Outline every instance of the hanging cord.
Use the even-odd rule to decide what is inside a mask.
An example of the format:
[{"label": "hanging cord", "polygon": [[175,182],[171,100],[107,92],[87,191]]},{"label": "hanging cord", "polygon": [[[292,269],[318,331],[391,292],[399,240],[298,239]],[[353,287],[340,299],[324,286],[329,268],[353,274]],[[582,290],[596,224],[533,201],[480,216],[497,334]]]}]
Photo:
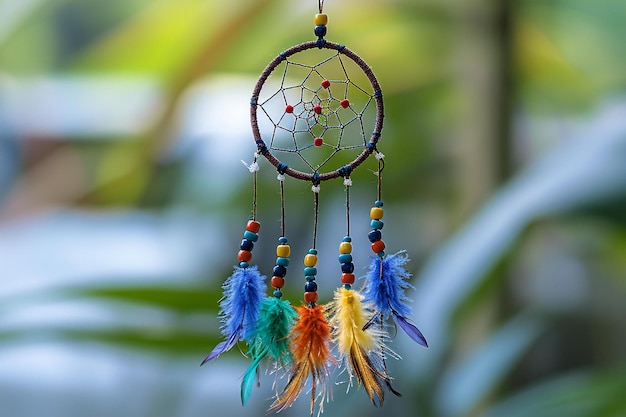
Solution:
[{"label": "hanging cord", "polygon": [[[253,173],[253,206],[252,219],[256,221],[257,213],[257,172],[256,169]],[[255,162],[253,163],[256,163],[256,155],[255,158]]]},{"label": "hanging cord", "polygon": [[313,237],[312,248],[314,249],[316,248],[317,236],[318,225],[319,209],[319,192],[314,192],[314,218],[313,233]]},{"label": "hanging cord", "polygon": [[322,12],[323,14],[324,1],[325,0],[318,0],[318,5],[320,15]]},{"label": "hanging cord", "polygon": [[345,190],[346,188],[346,227],[347,231],[346,232],[346,236],[350,236],[350,186],[346,184]]},{"label": "hanging cord", "polygon": [[251,220],[256,220],[257,214],[257,173],[259,169],[259,165],[257,160],[260,153],[256,151],[253,156],[253,162],[248,165],[245,160],[241,160],[242,164],[249,170],[249,172],[253,174],[253,199]]},{"label": "hanging cord", "polygon": [[281,209],[281,236],[286,236],[285,233],[285,201],[284,180],[284,176],[283,179],[279,180],[280,186]]},{"label": "hanging cord", "polygon": [[[377,181],[377,199],[378,201],[382,201],[382,172],[384,169],[384,160],[385,159],[381,158],[377,160],[379,161],[378,162]],[[381,155],[383,154],[379,154],[377,155]]]}]

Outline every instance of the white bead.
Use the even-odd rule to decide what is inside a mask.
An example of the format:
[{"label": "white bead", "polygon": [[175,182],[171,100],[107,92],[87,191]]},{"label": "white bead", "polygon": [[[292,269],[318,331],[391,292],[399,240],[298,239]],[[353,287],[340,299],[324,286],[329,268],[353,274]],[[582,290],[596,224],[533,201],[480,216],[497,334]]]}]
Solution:
[{"label": "white bead", "polygon": [[318,185],[313,185],[311,189],[314,193],[319,193],[320,191],[320,186]]},{"label": "white bead", "polygon": [[347,186],[352,186],[353,184],[351,178],[347,177],[344,180],[344,186],[349,187]]},{"label": "white bead", "polygon": [[242,164],[248,169],[250,173],[253,173],[259,171],[259,165],[257,161],[256,163],[256,160],[249,165],[243,160],[241,160]]},{"label": "white bead", "polygon": [[285,180],[285,176],[284,175],[279,173],[277,176],[277,180],[282,182],[283,181]]},{"label": "white bead", "polygon": [[381,160],[384,159],[385,155],[380,152],[376,151],[375,153],[375,157],[377,160]]}]

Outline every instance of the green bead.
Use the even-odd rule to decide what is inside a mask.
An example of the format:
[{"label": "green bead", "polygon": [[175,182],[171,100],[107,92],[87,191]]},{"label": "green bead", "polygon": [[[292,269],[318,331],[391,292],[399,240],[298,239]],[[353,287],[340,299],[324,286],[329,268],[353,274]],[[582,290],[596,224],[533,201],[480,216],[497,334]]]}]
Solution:
[{"label": "green bead", "polygon": [[317,268],[313,267],[307,267],[305,268],[304,269],[304,273],[305,277],[312,276],[316,276],[317,274]]},{"label": "green bead", "polygon": [[243,235],[244,238],[249,240],[253,242],[256,242],[258,239],[258,234],[254,233],[255,232],[248,231],[246,230]]},{"label": "green bead", "polygon": [[352,262],[353,259],[351,254],[342,254],[338,256],[339,263],[348,263]]},{"label": "green bead", "polygon": [[384,224],[382,221],[378,220],[371,220],[370,225],[371,228],[374,229],[382,229],[384,225]]},{"label": "green bead", "polygon": [[276,260],[276,265],[280,265],[285,267],[289,266],[290,260],[289,262],[289,258],[282,257],[278,257]]}]

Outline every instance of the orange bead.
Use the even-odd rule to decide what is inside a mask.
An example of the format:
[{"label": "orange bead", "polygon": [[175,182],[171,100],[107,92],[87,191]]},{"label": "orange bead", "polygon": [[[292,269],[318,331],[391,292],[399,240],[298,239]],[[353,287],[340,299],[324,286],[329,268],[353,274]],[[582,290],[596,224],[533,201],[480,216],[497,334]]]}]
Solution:
[{"label": "orange bead", "polygon": [[317,292],[305,292],[304,295],[304,301],[308,303],[313,303],[317,302],[318,298],[318,296]]},{"label": "orange bead", "polygon": [[271,286],[275,288],[279,288],[279,289],[283,287],[285,281],[283,277],[273,276],[271,280]]},{"label": "orange bead", "polygon": [[341,283],[344,284],[354,284],[355,280],[355,275],[351,273],[343,273],[341,277]]},{"label": "orange bead", "polygon": [[249,220],[246,226],[246,230],[247,230],[254,233],[258,233],[260,229],[260,223],[257,221],[253,220]]},{"label": "orange bead", "polygon": [[249,262],[252,258],[252,254],[250,251],[244,250],[240,250],[238,253],[238,259],[241,261],[245,262]]},{"label": "orange bead", "polygon": [[384,251],[385,247],[385,245],[384,241],[380,240],[379,241],[373,242],[371,246],[371,248],[374,253],[378,253]]}]

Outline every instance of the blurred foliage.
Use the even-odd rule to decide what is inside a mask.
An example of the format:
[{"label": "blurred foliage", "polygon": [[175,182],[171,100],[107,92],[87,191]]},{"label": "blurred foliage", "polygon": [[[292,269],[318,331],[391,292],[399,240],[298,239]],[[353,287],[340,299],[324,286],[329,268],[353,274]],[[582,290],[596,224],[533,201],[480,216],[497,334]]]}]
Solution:
[{"label": "blurred foliage", "polygon": [[[626,195],[626,129],[623,122],[626,52],[623,45],[626,2],[615,0],[522,0],[514,2],[403,0],[328,2],[325,10],[330,17],[328,38],[350,46],[372,66],[385,91],[385,128],[381,146],[388,162],[384,177],[385,205],[391,216],[384,234],[396,249],[406,247],[414,260],[416,317],[431,345],[426,352],[399,340],[394,347],[405,361],[390,365],[405,396],[377,412],[363,402],[349,402],[338,392],[325,414],[460,416],[626,416],[625,381],[626,229],[623,206]],[[54,339],[69,349],[87,342],[159,358],[163,365],[184,357],[196,364],[220,338],[217,313],[221,282],[229,273],[239,230],[250,209],[250,184],[238,161],[255,151],[246,128],[230,136],[213,123],[208,130],[195,130],[189,114],[206,108],[194,97],[206,91],[218,108],[230,106],[229,96],[241,101],[236,107],[218,112],[223,120],[247,107],[246,97],[218,90],[229,78],[249,92],[265,64],[286,47],[312,38],[311,17],[318,3],[256,0],[222,2],[201,0],[116,1],[74,0],[32,1],[6,0],[0,4],[0,184],[0,240],[0,263],[6,288],[0,291],[0,342],[23,349]],[[294,248],[308,245],[310,202],[306,185],[287,183],[290,239]],[[263,236],[278,236],[275,175],[266,168],[260,178],[260,216],[268,219]],[[152,92],[128,129],[116,128],[115,121],[129,111],[136,80],[147,80]],[[355,176],[354,207],[369,206],[374,182],[367,166]],[[322,208],[323,237],[335,228],[332,204],[342,200],[340,185],[328,185],[327,209]],[[114,104],[100,108],[95,97],[71,87],[77,79],[114,96]],[[73,309],[69,318],[46,312],[57,304],[85,303],[106,321]],[[148,387],[155,398],[171,389],[186,391],[186,382],[163,377],[163,386]],[[254,251],[263,271],[271,268],[272,244]],[[0,391],[13,392],[12,373],[0,369]],[[99,122],[80,130],[84,110],[98,113]],[[101,80],[130,77],[129,83],[112,90]],[[226,394],[203,397],[205,412]],[[245,144],[229,166],[227,147]],[[184,409],[184,399],[177,397],[163,410]],[[185,368],[187,377],[216,370]],[[288,289],[288,299],[299,300],[299,291]],[[254,407],[230,412],[255,414]],[[23,398],[32,397],[26,386]]]}]

